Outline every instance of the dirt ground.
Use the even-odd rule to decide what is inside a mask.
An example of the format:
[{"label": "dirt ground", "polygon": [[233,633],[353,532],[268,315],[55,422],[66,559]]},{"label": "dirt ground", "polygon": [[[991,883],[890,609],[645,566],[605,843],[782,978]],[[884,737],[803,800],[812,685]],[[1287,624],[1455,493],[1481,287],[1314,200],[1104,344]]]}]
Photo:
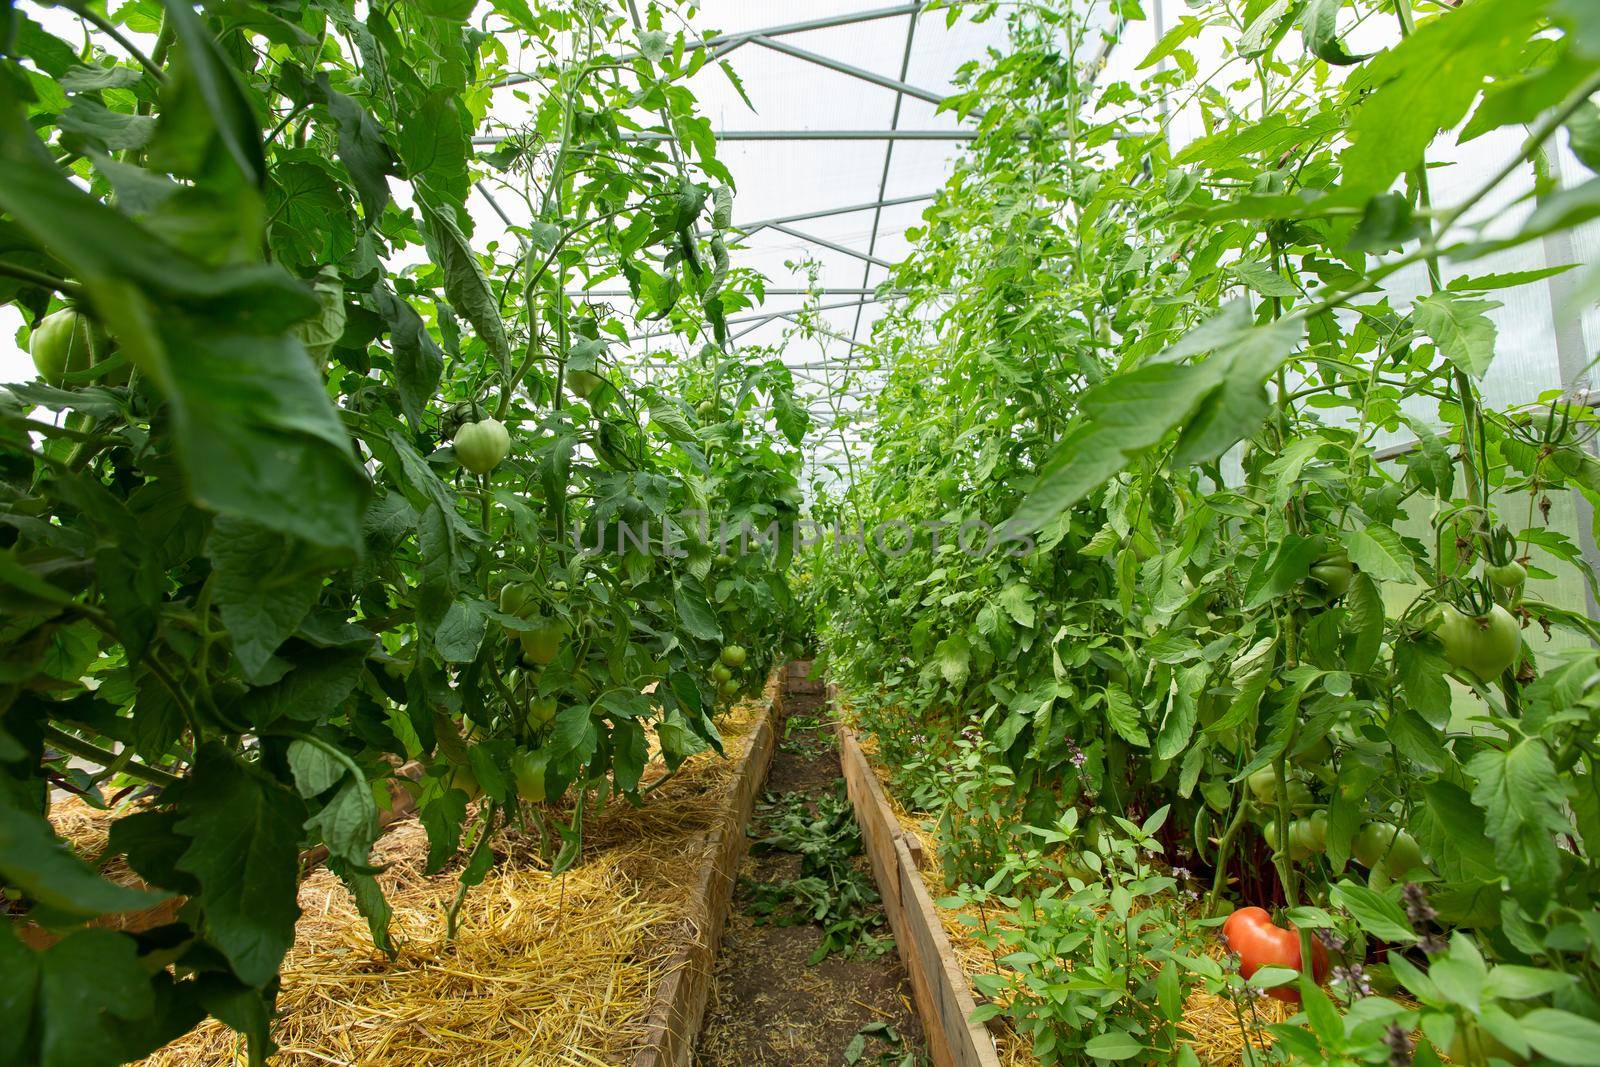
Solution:
[{"label": "dirt ground", "polygon": [[[750,852],[739,870],[739,885],[718,958],[712,992],[695,1059],[699,1067],[837,1067],[848,1062],[874,1066],[925,1065],[922,1035],[904,970],[893,950],[874,957],[845,959],[833,954],[810,968],[806,962],[821,942],[821,929],[815,924],[788,926],[757,923],[749,911],[752,883],[768,883],[796,876],[800,857],[788,852]],[[790,695],[786,733],[775,754],[762,803],[796,792],[813,799],[842,788],[836,744],[824,700],[818,696]],[[758,840],[766,831],[760,804],[750,831]],[[846,1060],[847,1051],[861,1036],[858,1059]],[[885,922],[877,932],[887,939],[890,933]]]}]

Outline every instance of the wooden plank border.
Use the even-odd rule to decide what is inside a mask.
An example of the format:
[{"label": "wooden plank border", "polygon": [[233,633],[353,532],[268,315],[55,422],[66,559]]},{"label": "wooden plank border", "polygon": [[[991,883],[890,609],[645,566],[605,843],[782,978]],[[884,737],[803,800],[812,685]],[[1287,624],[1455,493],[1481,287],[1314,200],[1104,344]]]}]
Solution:
[{"label": "wooden plank border", "polygon": [[752,741],[730,781],[722,807],[725,814],[722,824],[701,838],[713,846],[701,870],[689,920],[692,929],[691,940],[675,955],[650,1012],[646,1044],[633,1058],[632,1067],[689,1067],[709,996],[711,980],[738,868],[749,846],[746,831],[756,798],[768,772],[783,720],[787,672],[782,664],[774,669],[763,692],[769,710],[752,733]]},{"label": "wooden plank border", "polygon": [[[843,774],[899,954],[909,976],[930,1055],[936,1067],[999,1067],[999,1058],[992,1038],[982,1025],[969,1021],[976,1007],[971,990],[920,875],[914,854],[853,731],[841,720],[836,723]],[[830,702],[837,706],[835,689],[829,685]]]}]

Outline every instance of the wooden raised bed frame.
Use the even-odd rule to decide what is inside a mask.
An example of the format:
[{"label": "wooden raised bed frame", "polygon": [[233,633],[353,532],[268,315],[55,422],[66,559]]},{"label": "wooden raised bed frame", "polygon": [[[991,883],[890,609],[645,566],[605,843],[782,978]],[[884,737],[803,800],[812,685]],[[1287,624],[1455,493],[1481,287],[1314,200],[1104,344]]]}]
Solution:
[{"label": "wooden raised bed frame", "polygon": [[[970,1020],[976,1006],[966,977],[954,953],[922,878],[912,840],[904,835],[852,730],[841,721],[836,725],[843,774],[901,960],[909,976],[929,1053],[936,1067],[1000,1067],[994,1042],[983,1026]],[[829,702],[837,706],[835,689],[828,686]]]},{"label": "wooden raised bed frame", "polygon": [[645,1047],[635,1055],[631,1067],[688,1067],[707,1004],[715,961],[730,906],[737,871],[748,849],[747,827],[753,812],[755,799],[767,775],[783,721],[786,671],[780,664],[771,674],[763,694],[770,707],[751,735],[750,744],[729,783],[723,825],[706,832],[706,839],[712,846],[709,859],[701,869],[690,919],[695,935],[676,955],[657,993],[649,1018],[649,1034]]}]

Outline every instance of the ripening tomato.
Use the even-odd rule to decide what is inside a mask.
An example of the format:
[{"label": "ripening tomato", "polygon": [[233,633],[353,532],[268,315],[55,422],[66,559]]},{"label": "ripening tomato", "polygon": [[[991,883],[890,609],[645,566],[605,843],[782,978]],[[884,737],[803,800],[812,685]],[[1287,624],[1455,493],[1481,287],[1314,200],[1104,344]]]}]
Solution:
[{"label": "ripening tomato", "polygon": [[1469,672],[1485,682],[1492,681],[1515,663],[1521,651],[1520,629],[1515,618],[1503,607],[1497,604],[1485,616],[1473,617],[1464,614],[1448,603],[1441,607],[1442,616],[1436,632],[1444,647],[1446,659],[1453,665]]},{"label": "ripening tomato", "polygon": [[[1235,910],[1222,927],[1223,937],[1229,948],[1240,956],[1240,974],[1247,979],[1264,966],[1276,966],[1301,971],[1300,937],[1298,931],[1275,926],[1267,910],[1252,906]],[[1329,971],[1329,961],[1326,949],[1314,936],[1311,940],[1313,979],[1320,984],[1325,980]],[[1294,984],[1269,989],[1269,995],[1286,1003],[1299,1004],[1302,997]]]}]

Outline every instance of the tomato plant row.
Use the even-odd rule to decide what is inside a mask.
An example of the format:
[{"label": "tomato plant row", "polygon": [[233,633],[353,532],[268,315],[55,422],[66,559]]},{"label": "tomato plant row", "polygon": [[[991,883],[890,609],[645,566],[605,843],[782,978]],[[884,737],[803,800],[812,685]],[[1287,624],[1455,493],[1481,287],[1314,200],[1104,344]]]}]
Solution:
[{"label": "tomato plant row", "polygon": [[[913,804],[939,813],[944,869],[968,899],[1011,912],[989,935],[1002,971],[987,989],[1042,1062],[1193,1062],[1182,1007],[1195,987],[1238,996],[1241,1029],[1261,1029],[1248,993],[1272,987],[1305,1012],[1274,1032],[1273,1059],[1312,1063],[1439,1061],[1600,1063],[1600,661],[1595,620],[1553,591],[1595,583],[1557,501],[1600,501],[1594,415],[1550,380],[1525,387],[1526,405],[1486,404],[1483,381],[1510,338],[1495,325],[1503,299],[1579,267],[1569,316],[1596,298],[1593,265],[1543,261],[1549,240],[1600,216],[1600,30],[1593,5],[1570,0],[1197,0],[1175,15],[1136,71],[1118,81],[1091,63],[1104,44],[1084,4],[1040,3],[1012,12],[1010,52],[969,71],[954,110],[981,119],[981,130],[891,282],[910,299],[876,328],[885,376],[867,469],[825,507],[853,523],[1007,521],[1039,543],[1026,558],[968,556],[923,544],[864,568],[820,552],[808,560],[827,661]],[[1213,962],[1193,924],[1215,930],[1230,906],[1268,907],[1229,920],[1242,978]],[[1306,956],[1332,963],[1327,994],[1297,973]],[[1117,2],[1120,24],[1136,26],[1149,11]]]},{"label": "tomato plant row", "polygon": [[[0,1062],[91,1065],[134,1060],[212,1013],[246,1035],[252,1063],[265,1058],[280,963],[294,936],[300,851],[322,844],[386,950],[388,910],[369,863],[386,782],[408,760],[424,764],[417,800],[435,871],[459,856],[463,892],[486,873],[497,828],[539,824],[558,868],[579,856],[584,807],[617,798],[639,803],[653,754],[667,767],[718,744],[717,703],[758,687],[792,612],[783,542],[766,556],[729,554],[691,529],[673,557],[614,542],[579,553],[568,531],[718,506],[734,521],[763,525],[793,510],[805,413],[779,360],[727,346],[726,315],[751,304],[754,277],[727,264],[732,181],[683,82],[713,59],[685,46],[685,14],[672,5],[571,4],[306,0],[197,7],[186,0],[127,0],[37,13],[0,5],[0,301],[20,309],[40,379],[0,391],[0,863],[8,922],[0,925]],[[616,309],[568,294],[607,276],[625,280],[643,317],[666,322],[695,351],[652,385],[631,380],[616,358],[630,332]],[[143,802],[113,820],[104,861],[120,855],[147,888],[115,884],[61,846],[46,819],[52,797],[70,790],[99,805],[138,789]],[[501,240],[474,237],[474,188],[527,209]],[[472,148],[493,104],[528,115],[487,158]],[[181,897],[170,923],[145,931],[99,920]],[[642,125],[666,140],[624,137]]]}]

